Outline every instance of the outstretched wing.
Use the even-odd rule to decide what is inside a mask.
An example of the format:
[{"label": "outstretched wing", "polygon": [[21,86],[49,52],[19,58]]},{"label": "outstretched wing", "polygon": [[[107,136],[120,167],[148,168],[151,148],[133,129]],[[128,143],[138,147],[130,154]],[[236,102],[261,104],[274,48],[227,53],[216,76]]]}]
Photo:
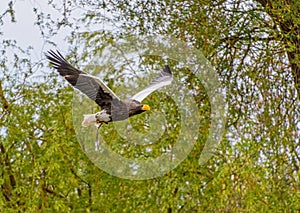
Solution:
[{"label": "outstretched wing", "polygon": [[136,100],[140,102],[153,92],[162,87],[168,85],[172,83],[173,77],[170,69],[168,65],[166,65],[162,72],[156,76],[154,80],[145,88],[141,91],[134,95],[131,99]]},{"label": "outstretched wing", "polygon": [[80,91],[88,97],[94,101],[102,108],[110,108],[112,100],[115,99],[120,100],[110,89],[110,88],[105,85],[103,81],[82,71],[75,68],[65,60],[65,59],[59,52],[55,52],[51,50],[46,55],[47,58],[53,66],[54,68],[58,70],[59,74],[65,78],[72,86]]}]

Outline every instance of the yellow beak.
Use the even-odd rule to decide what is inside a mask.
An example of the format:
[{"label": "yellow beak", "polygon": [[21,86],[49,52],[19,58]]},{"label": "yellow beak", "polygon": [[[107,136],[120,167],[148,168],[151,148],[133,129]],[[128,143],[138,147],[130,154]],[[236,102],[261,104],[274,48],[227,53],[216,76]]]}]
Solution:
[{"label": "yellow beak", "polygon": [[149,105],[143,105],[142,110],[147,111],[151,110],[150,109]]}]

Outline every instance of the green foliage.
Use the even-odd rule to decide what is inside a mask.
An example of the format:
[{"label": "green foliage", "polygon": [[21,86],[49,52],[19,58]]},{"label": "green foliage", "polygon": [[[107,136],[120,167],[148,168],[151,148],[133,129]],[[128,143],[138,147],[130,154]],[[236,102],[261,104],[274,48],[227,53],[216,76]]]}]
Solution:
[{"label": "green foliage", "polygon": [[[67,27],[74,29],[69,38],[71,54],[67,58],[74,64],[84,63],[89,61],[116,37],[129,32],[133,34],[167,34],[188,42],[200,49],[215,67],[227,92],[228,104],[228,121],[225,135],[214,156],[205,165],[200,166],[198,160],[208,135],[211,107],[206,93],[199,79],[187,78],[185,84],[195,92],[196,102],[201,118],[198,138],[193,150],[177,168],[162,177],[141,181],[124,180],[110,175],[97,168],[86,156],[74,130],[79,127],[72,119],[73,89],[62,84],[59,76],[49,69],[46,61],[32,62],[32,48],[22,50],[15,41],[1,37],[0,82],[0,211],[91,212],[249,212],[300,211],[300,206],[299,85],[299,1],[245,1],[241,0],[199,1],[125,1],[111,0],[103,1],[66,1],[61,7],[61,2],[49,1],[49,5],[62,14],[57,20],[49,16],[38,8],[32,8],[37,16],[35,24],[40,27],[41,33],[47,43],[53,43],[52,37]],[[166,96],[163,100],[158,92],[146,98],[159,111],[168,112],[167,117],[170,127],[159,143],[151,145],[152,152],[144,153],[145,147],[126,143],[117,133],[112,125],[104,126],[101,130],[104,137],[114,151],[126,157],[148,158],[160,155],[162,148],[172,146],[173,138],[177,138],[180,126],[174,127],[177,121],[176,107]],[[107,71],[103,79],[111,87],[117,90],[124,82],[123,73],[125,68],[116,72],[110,67],[96,67]],[[110,13],[114,30],[107,30],[77,33],[79,23],[85,26],[103,26],[103,21],[108,19]],[[14,3],[10,1],[0,18],[0,26],[15,21]],[[152,114],[143,114],[131,119],[133,128],[147,133],[147,121]],[[162,63],[161,58],[152,58],[141,61],[149,66]],[[188,74],[188,69],[173,70],[177,76],[182,77]],[[74,8],[83,8],[83,14],[75,20]],[[39,70],[43,70],[42,75],[35,75]],[[90,110],[99,110],[93,105]]]}]

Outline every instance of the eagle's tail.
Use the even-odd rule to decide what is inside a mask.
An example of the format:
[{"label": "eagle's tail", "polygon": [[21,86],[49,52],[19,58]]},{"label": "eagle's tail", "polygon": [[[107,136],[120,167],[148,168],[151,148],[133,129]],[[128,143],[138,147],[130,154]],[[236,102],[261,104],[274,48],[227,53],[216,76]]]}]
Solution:
[{"label": "eagle's tail", "polygon": [[81,125],[84,127],[86,127],[92,125],[97,125],[96,121],[96,117],[95,114],[85,114],[84,117],[84,119]]}]

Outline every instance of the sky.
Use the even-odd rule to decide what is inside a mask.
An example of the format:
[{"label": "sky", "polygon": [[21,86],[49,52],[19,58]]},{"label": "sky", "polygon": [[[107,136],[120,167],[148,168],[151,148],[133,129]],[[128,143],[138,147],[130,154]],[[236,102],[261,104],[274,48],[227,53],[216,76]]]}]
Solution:
[{"label": "sky", "polygon": [[[52,47],[48,44],[45,44],[44,40],[41,35],[40,31],[37,25],[34,24],[36,17],[33,11],[33,7],[37,7],[46,13],[51,13],[54,18],[58,18],[60,14],[57,14],[57,11],[53,10],[47,3],[47,1],[21,0],[17,0],[14,4],[16,22],[12,23],[10,20],[10,16],[8,14],[4,19],[4,24],[1,30],[3,33],[2,38],[16,40],[18,45],[24,49],[32,45],[34,54],[33,56],[33,60],[39,60],[44,57],[44,53]],[[54,38],[55,43],[62,49],[67,49],[67,44],[64,39],[67,35],[67,31],[61,31],[61,33]],[[7,9],[8,5],[2,3],[0,6],[0,12],[3,13]]]},{"label": "sky", "polygon": [[[50,49],[54,49],[58,48],[63,54],[67,54],[68,48],[69,50],[69,45],[66,40],[67,37],[70,36],[72,29],[68,27],[60,28],[57,35],[52,36],[51,39],[57,46],[57,47],[45,42],[45,41],[41,34],[39,27],[34,23],[37,19],[36,15],[32,9],[36,8],[46,14],[51,14],[51,19],[53,20],[62,19],[63,15],[52,7],[51,5],[48,5],[48,0],[15,0],[14,3],[15,16],[16,22],[12,24],[11,20],[10,15],[7,14],[4,18],[4,24],[5,25],[1,26],[0,32],[5,33],[1,36],[0,34],[0,39],[11,39],[17,41],[17,45],[26,50],[29,46],[33,46],[33,54],[31,58],[32,61],[38,61],[45,58],[45,53]],[[77,31],[93,31],[106,29],[110,29],[113,27],[107,21],[103,21],[100,25],[98,24],[89,24],[88,26],[80,25],[80,29]],[[78,6],[72,10],[71,15],[71,21],[77,23],[76,19],[80,18],[83,14],[87,12],[85,6]],[[7,3],[0,3],[0,14],[2,14],[8,7],[9,0],[1,0]],[[96,13],[102,15],[110,19],[111,15],[106,11],[97,10]],[[52,2],[58,7],[63,7],[63,0],[53,0]]]}]

